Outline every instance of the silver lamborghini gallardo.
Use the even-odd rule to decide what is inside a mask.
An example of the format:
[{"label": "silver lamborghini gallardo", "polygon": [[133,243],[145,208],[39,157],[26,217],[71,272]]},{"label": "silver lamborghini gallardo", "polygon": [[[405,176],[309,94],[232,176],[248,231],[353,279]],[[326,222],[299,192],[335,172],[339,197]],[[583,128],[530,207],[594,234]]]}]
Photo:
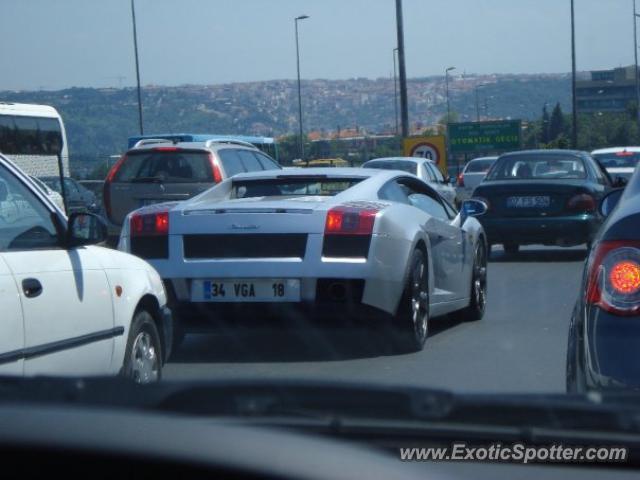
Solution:
[{"label": "silver lamborghini gallardo", "polygon": [[177,343],[186,331],[212,324],[213,317],[244,317],[239,312],[295,312],[300,317],[345,317],[384,324],[391,332],[394,346],[405,351],[422,349],[432,318],[451,313],[469,321],[483,318],[486,302],[487,241],[481,225],[474,217],[487,210],[482,202],[467,200],[459,213],[425,183],[407,172],[366,169],[330,168],[267,171],[236,175],[188,201],[147,206],[128,214],[118,247],[148,260],[164,278],[176,320]]}]

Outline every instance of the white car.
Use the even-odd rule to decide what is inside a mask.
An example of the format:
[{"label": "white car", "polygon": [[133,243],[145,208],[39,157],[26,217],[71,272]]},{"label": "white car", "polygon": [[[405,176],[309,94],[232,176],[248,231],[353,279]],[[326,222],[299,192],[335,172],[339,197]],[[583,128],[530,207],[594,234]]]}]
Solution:
[{"label": "white car", "polygon": [[165,280],[175,321],[176,340],[186,331],[207,329],[215,319],[249,322],[254,318],[264,318],[270,310],[303,321],[313,318],[344,317],[390,328],[392,341],[404,351],[421,349],[426,339],[430,318],[453,313],[464,319],[477,320],[483,316],[486,299],[487,238],[475,216],[486,212],[484,203],[470,200],[460,213],[443,200],[432,187],[410,173],[364,168],[312,168],[286,171],[278,170],[238,174],[190,200],[144,207],[129,214],[123,225],[119,248],[148,259]]},{"label": "white car", "polygon": [[96,216],[86,213],[74,213],[68,219],[34,183],[9,160],[0,155],[0,309],[2,321],[0,327],[0,375],[98,376],[121,374],[143,384],[160,379],[163,364],[170,352],[172,321],[163,284],[157,272],[143,260],[124,253],[93,245],[106,239],[106,228]]},{"label": "white car", "polygon": [[616,147],[595,150],[590,153],[607,171],[614,182],[620,183],[617,177],[621,178],[628,181],[633,173],[640,159],[640,147],[629,146],[631,147]]},{"label": "white car", "polygon": [[442,174],[437,166],[432,160],[416,157],[391,157],[387,158],[380,158],[369,160],[362,165],[363,168],[368,168],[405,171],[413,174],[431,186],[435,190],[447,201],[452,205],[455,205],[456,197],[456,191],[449,182]]},{"label": "white car", "polygon": [[475,188],[483,181],[492,165],[494,164],[498,157],[496,155],[491,157],[482,157],[473,159],[468,162],[460,173],[457,178],[458,197],[458,201],[463,201],[471,197]]}]

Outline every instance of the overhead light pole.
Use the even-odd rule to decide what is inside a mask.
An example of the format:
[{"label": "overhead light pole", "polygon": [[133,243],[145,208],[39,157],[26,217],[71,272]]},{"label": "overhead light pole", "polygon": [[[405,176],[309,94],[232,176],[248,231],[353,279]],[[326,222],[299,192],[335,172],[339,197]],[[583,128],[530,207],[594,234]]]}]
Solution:
[{"label": "overhead light pole", "polygon": [[402,0],[396,0],[396,15],[397,37],[398,64],[399,68],[400,96],[401,125],[402,131],[402,137],[407,138],[409,135],[408,99],[407,92],[407,84],[405,59],[403,23],[402,4]]},{"label": "overhead light pole", "polygon": [[640,75],[638,69],[638,53],[637,30],[637,18],[640,16],[637,12],[636,0],[633,0],[634,38],[634,48],[635,70],[635,78],[636,100],[636,111],[638,127],[640,128]]},{"label": "overhead light pole", "polygon": [[475,85],[475,94],[476,110],[476,114],[477,122],[481,121],[480,120],[479,101],[478,90],[486,86],[486,84]]},{"label": "overhead light pole", "polygon": [[452,66],[453,67],[448,67],[445,71],[445,78],[446,92],[447,114],[447,121],[446,119],[447,126],[450,122],[450,107],[449,86],[449,72],[454,70],[457,68]]},{"label": "overhead light pole", "polygon": [[133,38],[134,44],[135,62],[137,85],[138,112],[139,120],[139,127],[140,135],[144,135],[143,120],[142,106],[141,87],[140,77],[139,60],[138,49],[136,20],[135,11],[135,0],[131,0],[131,6],[133,29]]},{"label": "overhead light pole", "polygon": [[398,108],[398,86],[397,77],[396,56],[399,48],[393,48],[393,70],[394,92],[394,98],[395,132],[396,137],[399,133],[399,129]]},{"label": "overhead light pole", "polygon": [[577,116],[576,93],[576,63],[575,40],[575,17],[574,0],[571,0],[571,45],[572,67],[572,148],[577,150],[577,137],[578,121]]},{"label": "overhead light pole", "polygon": [[295,26],[296,52],[297,64],[297,82],[298,96],[299,130],[299,151],[300,159],[304,160],[305,155],[304,151],[303,124],[302,110],[301,93],[300,61],[299,45],[298,22],[309,18],[309,15],[302,15],[294,18]]}]

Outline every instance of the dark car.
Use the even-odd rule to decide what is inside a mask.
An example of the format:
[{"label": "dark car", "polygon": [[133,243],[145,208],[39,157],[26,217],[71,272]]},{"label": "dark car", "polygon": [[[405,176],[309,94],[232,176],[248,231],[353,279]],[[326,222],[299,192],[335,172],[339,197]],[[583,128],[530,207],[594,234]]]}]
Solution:
[{"label": "dark car", "polygon": [[[65,192],[67,199],[67,203],[69,211],[68,214],[75,212],[82,212],[99,213],[101,210],[101,206],[95,193],[86,188],[74,179],[69,177],[65,177]],[[38,178],[50,188],[58,193],[62,194],[60,178],[56,176]]]},{"label": "dark car", "polygon": [[583,391],[589,389],[606,389],[620,387],[640,388],[640,227],[640,176],[636,170],[625,190],[617,189],[610,192],[602,201],[599,209],[602,215],[608,216],[596,238],[585,266],[580,294],[571,319],[567,355],[567,391]]},{"label": "dark car", "polygon": [[603,168],[587,152],[560,150],[531,150],[504,154],[498,158],[485,179],[473,192],[473,197],[483,200],[490,208],[480,220],[488,236],[490,244],[502,244],[507,253],[516,253],[521,245],[535,244],[567,246],[590,244],[603,220],[597,211],[598,202],[613,187],[611,179]]}]

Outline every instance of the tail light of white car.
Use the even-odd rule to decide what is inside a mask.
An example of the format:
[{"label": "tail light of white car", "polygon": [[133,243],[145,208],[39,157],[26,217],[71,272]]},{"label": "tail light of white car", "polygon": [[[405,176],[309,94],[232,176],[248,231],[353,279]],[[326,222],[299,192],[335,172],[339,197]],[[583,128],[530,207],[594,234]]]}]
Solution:
[{"label": "tail light of white car", "polygon": [[586,302],[615,315],[624,316],[640,315],[640,242],[634,241],[605,241],[598,244],[589,261],[586,297]]},{"label": "tail light of white car", "polygon": [[169,241],[168,235],[169,231],[169,215],[168,211],[155,211],[148,213],[144,212],[138,213],[133,213],[130,218],[130,231],[131,253],[146,259],[168,259]]},{"label": "tail light of white car", "polygon": [[460,172],[457,177],[457,186],[460,187],[464,187],[464,172]]},{"label": "tail light of white car", "polygon": [[323,256],[337,258],[367,258],[374,227],[376,216],[380,210],[380,206],[372,205],[354,206],[342,205],[330,209],[327,214],[324,233]]},{"label": "tail light of white car", "polygon": [[591,213],[596,211],[596,202],[593,196],[585,193],[573,196],[569,199],[567,203],[567,210],[574,212],[578,212]]},{"label": "tail light of white car", "polygon": [[209,155],[209,159],[212,170],[213,179],[216,184],[220,183],[222,180],[222,176],[220,167],[218,161],[214,156],[214,155],[210,153]]}]

